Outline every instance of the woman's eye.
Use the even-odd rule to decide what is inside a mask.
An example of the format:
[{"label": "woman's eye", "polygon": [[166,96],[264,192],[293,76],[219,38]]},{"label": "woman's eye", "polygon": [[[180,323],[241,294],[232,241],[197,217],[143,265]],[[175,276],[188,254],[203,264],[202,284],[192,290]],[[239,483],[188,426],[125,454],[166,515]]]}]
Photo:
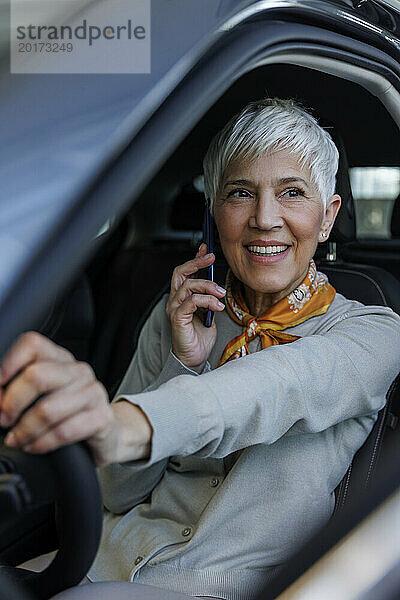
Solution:
[{"label": "woman's eye", "polygon": [[229,192],[227,197],[246,198],[251,196],[249,192],[247,190],[243,189],[234,189]]},{"label": "woman's eye", "polygon": [[291,188],[286,190],[280,195],[285,196],[291,198],[303,197],[305,193],[301,188]]}]

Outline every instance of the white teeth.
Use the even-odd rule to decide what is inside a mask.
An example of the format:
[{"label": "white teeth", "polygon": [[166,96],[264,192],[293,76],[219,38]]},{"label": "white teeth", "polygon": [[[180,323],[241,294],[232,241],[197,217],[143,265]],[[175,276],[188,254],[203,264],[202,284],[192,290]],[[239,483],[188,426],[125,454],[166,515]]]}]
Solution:
[{"label": "white teeth", "polygon": [[289,247],[285,245],[280,245],[278,246],[248,246],[248,250],[251,252],[259,254],[266,254],[271,255],[280,253],[284,251]]}]

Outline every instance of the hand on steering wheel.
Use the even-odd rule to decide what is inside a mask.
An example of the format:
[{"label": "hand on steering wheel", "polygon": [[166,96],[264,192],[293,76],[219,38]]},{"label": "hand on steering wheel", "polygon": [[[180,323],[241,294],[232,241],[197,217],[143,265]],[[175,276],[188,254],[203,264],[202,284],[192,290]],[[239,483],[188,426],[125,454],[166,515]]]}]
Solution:
[{"label": "hand on steering wheel", "polygon": [[0,427],[12,427],[5,440],[6,445],[24,450],[31,453],[44,453],[74,442],[86,440],[97,466],[113,462],[143,458],[148,454],[152,431],[151,427],[144,414],[138,407],[126,401],[109,404],[107,393],[88,364],[76,361],[69,352],[36,332],[29,332],[21,336],[4,358],[1,365]]}]

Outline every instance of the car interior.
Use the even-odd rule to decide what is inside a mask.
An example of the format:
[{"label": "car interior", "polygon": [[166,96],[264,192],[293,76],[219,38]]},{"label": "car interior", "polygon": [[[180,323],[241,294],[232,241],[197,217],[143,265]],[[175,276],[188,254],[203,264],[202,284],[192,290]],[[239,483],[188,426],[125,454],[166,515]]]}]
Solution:
[{"label": "car interior", "polygon": [[[331,134],[341,153],[336,191],[342,196],[342,206],[329,241],[319,245],[315,258],[318,269],[324,272],[339,293],[363,303],[389,306],[400,315],[400,194],[393,204],[389,236],[385,238],[358,238],[357,219],[349,171],[356,167],[398,167],[400,157],[397,125],[380,99],[358,83],[314,68],[283,63],[262,65],[244,74],[215,102],[178,146],[123,217],[111,218],[109,228],[94,240],[91,260],[54,302],[52,307],[37,325],[39,331],[73,352],[77,359],[89,362],[112,399],[133,355],[142,326],[155,304],[168,289],[173,268],[194,257],[201,240],[204,205],[202,186],[202,160],[213,134],[221,128],[231,116],[252,100],[267,96],[296,99],[312,112]],[[387,447],[399,448],[398,421],[400,414],[400,376],[388,390],[387,401],[369,437],[357,454],[345,477],[336,490],[336,504],[333,519],[378,477]],[[59,541],[53,504],[45,503],[22,518],[1,537],[0,561],[15,566],[37,555],[57,548]],[[224,286],[227,266],[217,244],[216,281]]]}]

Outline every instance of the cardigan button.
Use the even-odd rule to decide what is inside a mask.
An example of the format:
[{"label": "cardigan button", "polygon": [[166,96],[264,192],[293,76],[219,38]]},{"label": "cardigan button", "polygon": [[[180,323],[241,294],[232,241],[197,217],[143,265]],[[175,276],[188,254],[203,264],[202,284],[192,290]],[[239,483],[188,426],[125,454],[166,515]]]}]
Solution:
[{"label": "cardigan button", "polygon": [[193,530],[189,527],[187,527],[183,529],[181,533],[182,533],[182,536],[186,537],[190,535],[192,531]]},{"label": "cardigan button", "polygon": [[213,487],[217,487],[219,484],[219,479],[215,477],[210,480],[210,486]]},{"label": "cardigan button", "polygon": [[143,557],[141,556],[137,556],[134,562],[135,566],[136,566],[141,562],[143,561]]}]

